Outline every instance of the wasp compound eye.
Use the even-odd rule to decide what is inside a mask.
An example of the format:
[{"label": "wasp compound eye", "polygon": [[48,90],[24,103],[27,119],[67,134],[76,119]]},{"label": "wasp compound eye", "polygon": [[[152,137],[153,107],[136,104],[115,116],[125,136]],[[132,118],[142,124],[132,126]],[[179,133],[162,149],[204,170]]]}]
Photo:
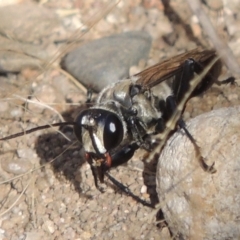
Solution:
[{"label": "wasp compound eye", "polygon": [[88,137],[89,135],[88,141],[90,138],[96,150],[98,149],[101,144],[107,152],[108,151],[114,148],[120,144],[123,138],[124,131],[122,122],[116,114],[110,111],[101,109],[89,109],[82,112],[76,119],[76,123],[74,127],[74,131],[76,136],[81,143],[85,144],[83,141],[83,132],[88,131]]},{"label": "wasp compound eye", "polygon": [[120,120],[116,115],[112,113],[108,113],[108,116],[106,116],[104,125],[103,136],[104,148],[105,146],[106,150],[109,150],[114,148],[120,144],[123,138],[123,132],[124,134],[123,126]]}]

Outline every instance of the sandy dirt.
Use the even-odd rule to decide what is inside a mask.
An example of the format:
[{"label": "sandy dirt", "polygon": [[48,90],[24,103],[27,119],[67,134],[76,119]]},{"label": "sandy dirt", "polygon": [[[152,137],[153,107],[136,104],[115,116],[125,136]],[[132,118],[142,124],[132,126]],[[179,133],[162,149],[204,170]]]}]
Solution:
[{"label": "sandy dirt", "polygon": [[[5,136],[38,126],[61,121],[63,117],[68,120],[83,108],[86,96],[60,68],[58,64],[62,56],[58,57],[54,52],[64,53],[77,44],[124,31],[145,30],[152,36],[153,42],[149,60],[130,69],[130,74],[135,73],[166,58],[198,46],[211,47],[211,44],[201,28],[196,18],[192,16],[190,10],[185,1],[177,0],[171,1],[171,8],[167,11],[163,1],[151,0],[121,1],[106,13],[106,9],[110,8],[112,1],[95,0],[85,1],[80,0],[48,1],[21,1],[22,6],[30,3],[29,7],[36,17],[32,18],[17,5],[14,5],[14,11],[9,14],[10,19],[21,18],[20,24],[4,19],[8,24],[2,25],[0,34],[9,42],[0,49],[13,51],[5,51],[11,55],[3,59],[11,59],[4,63],[9,72],[13,65],[20,73],[6,72],[0,76],[1,87],[0,92],[0,136]],[[168,228],[156,227],[156,213],[153,209],[143,206],[119,190],[106,179],[108,187],[105,193],[101,193],[95,188],[90,168],[83,157],[83,153],[70,127],[64,127],[62,131],[68,140],[54,129],[40,131],[21,137],[0,143],[1,164],[0,169],[0,198],[1,202],[0,217],[0,239],[10,240],[24,239],[28,240],[51,239],[171,239]],[[130,188],[133,193],[147,201],[157,202],[154,173],[143,173],[143,162],[146,153],[142,150],[137,152],[131,161],[127,164],[111,170],[111,175]],[[240,60],[239,27],[239,11],[232,0],[216,9],[204,6],[204,9],[212,20],[216,30],[232,49],[237,59]],[[216,108],[239,105],[240,90],[238,86],[214,86],[204,95],[190,100],[183,118],[188,119]],[[223,68],[223,78],[232,74]],[[41,7],[47,8],[47,13],[39,14]],[[53,19],[51,24],[45,23],[45,19]],[[35,46],[30,54],[30,48],[28,44]],[[29,58],[34,55],[31,65]],[[79,34],[73,35],[78,30]],[[69,47],[67,43],[74,45]]]}]

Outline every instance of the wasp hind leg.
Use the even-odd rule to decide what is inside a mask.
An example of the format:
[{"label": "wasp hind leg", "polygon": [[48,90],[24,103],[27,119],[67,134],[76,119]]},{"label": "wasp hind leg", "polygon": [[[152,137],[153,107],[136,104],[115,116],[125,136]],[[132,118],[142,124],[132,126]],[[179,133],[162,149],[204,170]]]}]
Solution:
[{"label": "wasp hind leg", "polygon": [[[185,61],[182,66],[182,70],[176,78],[172,83],[173,94],[175,97],[177,103],[179,103],[184,96],[189,90],[191,80],[193,79],[195,74],[200,74],[204,69],[206,65],[207,67],[207,63],[202,64],[198,62],[193,59],[190,58],[186,60]],[[196,87],[194,90],[191,94],[190,98],[197,96],[203,93],[211,87],[214,83],[218,85],[222,85],[230,83],[232,85],[236,84],[235,83],[235,79],[234,77],[230,77],[225,80],[221,81],[217,80],[221,72],[221,67],[222,65],[220,60],[219,59],[212,67],[206,75]]]},{"label": "wasp hind leg", "polygon": [[[167,97],[165,104],[166,111],[167,115],[165,117],[165,122],[169,121],[169,120],[176,110],[178,106],[178,104],[189,90],[190,82],[194,77],[194,73],[199,73],[204,68],[200,64],[193,59],[187,59],[184,63],[182,67],[183,68],[181,74],[174,80],[173,85],[173,95]],[[192,143],[195,149],[196,155],[199,162],[204,171],[211,173],[215,173],[216,171],[214,167],[214,162],[210,167],[206,164],[204,159],[201,154],[200,147],[198,146],[196,141],[191,134],[187,129],[184,121],[181,117],[176,124],[183,129],[189,139]],[[191,97],[201,94],[203,92],[213,84],[214,80],[213,76],[207,75],[197,87],[191,95]],[[183,109],[178,109],[183,112],[185,107],[184,105]],[[226,83],[229,81],[231,80],[227,80]]]},{"label": "wasp hind leg", "polygon": [[[205,159],[204,158],[201,154],[200,148],[197,143],[196,141],[186,127],[186,125],[183,119],[181,118],[180,118],[177,123],[180,128],[183,129],[186,135],[192,143],[195,149],[197,159],[198,159],[200,165],[204,171],[211,173],[215,173],[216,171],[216,169],[214,167],[215,162],[211,165],[210,166],[205,163]],[[169,96],[166,100],[166,105],[169,111],[173,114],[177,107],[176,101],[174,96]]]},{"label": "wasp hind leg", "polygon": [[210,166],[205,163],[205,159],[204,158],[201,154],[200,148],[197,144],[196,141],[190,133],[186,127],[186,125],[185,123],[181,118],[178,123],[179,127],[183,129],[186,135],[192,143],[194,147],[196,154],[196,156],[203,170],[212,174],[216,172],[216,169],[214,168],[215,162],[211,165]]},{"label": "wasp hind leg", "polygon": [[217,80],[216,79],[215,83],[220,86],[221,85],[229,84],[230,82],[231,85],[235,85],[236,83],[235,79],[236,81],[235,77],[232,76],[226,79],[221,81]]}]

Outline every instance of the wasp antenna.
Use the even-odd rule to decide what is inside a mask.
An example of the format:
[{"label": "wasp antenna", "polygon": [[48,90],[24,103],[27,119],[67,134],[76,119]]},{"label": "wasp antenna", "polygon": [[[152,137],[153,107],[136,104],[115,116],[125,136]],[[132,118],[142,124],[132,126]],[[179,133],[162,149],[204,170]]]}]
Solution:
[{"label": "wasp antenna", "polygon": [[53,127],[69,125],[75,125],[75,122],[61,122],[59,123],[49,124],[47,125],[39,126],[35,128],[30,129],[25,131],[14,134],[3,138],[0,138],[1,141],[5,140],[9,140],[14,138],[19,137],[24,135],[29,134],[36,131],[45,129]]}]

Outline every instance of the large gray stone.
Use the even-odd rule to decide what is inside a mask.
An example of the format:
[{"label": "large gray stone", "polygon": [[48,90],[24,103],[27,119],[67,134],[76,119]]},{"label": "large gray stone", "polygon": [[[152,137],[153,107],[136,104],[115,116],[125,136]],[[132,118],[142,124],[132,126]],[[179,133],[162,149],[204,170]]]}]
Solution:
[{"label": "large gray stone", "polygon": [[201,153],[208,165],[215,163],[216,174],[212,174],[205,172],[201,167],[196,157],[196,153],[192,144],[182,131],[175,133],[167,142],[160,156],[157,169],[157,189],[162,211],[168,224],[174,235],[183,237],[180,239],[239,239],[240,235],[240,183],[239,179],[240,173],[240,107],[235,107],[216,110],[201,115],[191,120],[187,124],[187,128],[196,140],[201,149]]},{"label": "large gray stone", "polygon": [[129,76],[129,68],[134,65],[137,65],[141,59],[147,59],[151,45],[151,37],[145,32],[135,31],[137,32],[127,32],[110,36],[90,42],[72,51],[65,56],[62,61],[62,67],[87,87],[97,92],[101,91],[105,86]]}]

